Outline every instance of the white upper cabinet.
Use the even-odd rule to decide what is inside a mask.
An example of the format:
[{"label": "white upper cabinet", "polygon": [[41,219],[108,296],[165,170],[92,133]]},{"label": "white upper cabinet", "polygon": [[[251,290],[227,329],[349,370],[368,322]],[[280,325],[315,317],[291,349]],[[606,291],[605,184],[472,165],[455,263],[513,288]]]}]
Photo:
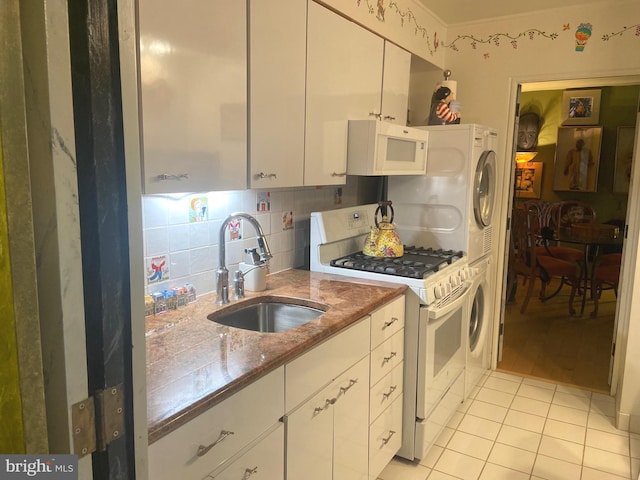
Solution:
[{"label": "white upper cabinet", "polygon": [[378,36],[310,0],[308,5],[307,44],[307,90],[304,185],[321,185],[342,184],[346,182],[346,161],[348,120],[373,118],[380,113],[381,95],[381,83],[383,68],[384,40]]},{"label": "white upper cabinet", "polygon": [[384,68],[382,82],[381,119],[387,121],[403,125],[407,125],[408,92],[410,79],[411,59],[411,53],[406,51],[392,43],[385,41],[384,58]]},{"label": "white upper cabinet", "polygon": [[143,169],[145,194],[159,193],[246,189],[247,167],[247,57],[246,2],[232,2],[221,0],[186,0],[179,2],[168,0],[139,0],[140,55],[142,122],[144,152]]},{"label": "white upper cabinet", "polygon": [[[250,113],[249,188],[261,188],[301,186],[303,182],[304,150],[306,35],[307,3],[299,0],[250,0],[249,9],[250,46],[249,51]],[[277,18],[272,14],[278,12]]]}]

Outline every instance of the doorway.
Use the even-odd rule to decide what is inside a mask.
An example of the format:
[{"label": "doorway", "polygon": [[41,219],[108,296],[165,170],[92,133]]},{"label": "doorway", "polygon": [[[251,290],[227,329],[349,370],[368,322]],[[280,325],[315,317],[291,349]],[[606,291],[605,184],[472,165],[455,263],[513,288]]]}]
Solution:
[{"label": "doorway", "polygon": [[[521,278],[514,296],[503,300],[502,356],[498,359],[497,370],[569,385],[608,394],[610,390],[610,366],[612,359],[612,346],[615,336],[617,299],[613,290],[603,292],[597,317],[591,317],[593,302],[588,299],[583,316],[569,316],[567,305],[570,288],[564,287],[558,295],[542,303],[537,297],[541,281],[536,282],[534,293],[524,314],[520,313],[525,290]],[[558,129],[563,125],[562,112],[562,97],[565,90],[585,86],[584,81],[523,84],[517,114],[535,112],[542,118],[535,158],[529,161],[536,171],[543,169],[538,179],[540,183],[534,191],[523,194],[514,186],[513,209],[532,197],[551,202],[572,199],[578,199],[593,204],[596,208],[599,223],[614,219],[624,219],[627,209],[628,192],[614,191],[615,170],[609,166],[599,172],[596,192],[568,192],[554,190],[554,169]],[[597,124],[604,126],[601,158],[615,159],[618,126],[635,126],[640,86],[627,84],[620,86],[615,83],[588,86],[604,95]],[[628,104],[628,110],[620,118],[621,98],[626,97],[621,104]],[[512,178],[515,178],[515,160],[512,164]],[[555,284],[548,287],[548,291],[554,291]]]}]

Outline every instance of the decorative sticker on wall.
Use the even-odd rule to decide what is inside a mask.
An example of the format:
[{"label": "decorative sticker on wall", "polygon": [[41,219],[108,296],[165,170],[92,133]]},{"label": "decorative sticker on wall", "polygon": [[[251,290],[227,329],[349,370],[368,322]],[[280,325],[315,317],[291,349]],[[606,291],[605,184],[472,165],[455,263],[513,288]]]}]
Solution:
[{"label": "decorative sticker on wall", "polygon": [[235,218],[228,223],[228,228],[229,240],[233,241],[234,240],[239,240],[242,238],[241,231],[241,219]]},{"label": "decorative sticker on wall", "polygon": [[[497,47],[501,46],[502,40],[507,41],[510,46],[514,49],[518,48],[518,43],[520,39],[527,38],[531,41],[538,37],[554,40],[558,37],[558,33],[548,33],[538,29],[532,28],[524,31],[514,36],[508,33],[494,33],[485,38],[479,38],[473,35],[458,35],[451,43],[442,45],[455,51],[460,51],[459,44],[466,41],[471,48],[475,50],[480,45],[486,44],[493,45]],[[488,58],[487,53],[484,58]]]},{"label": "decorative sticker on wall", "polygon": [[158,283],[169,279],[170,277],[169,262],[166,255],[159,255],[147,259],[146,263],[147,279],[149,284]]},{"label": "decorative sticker on wall", "polygon": [[635,24],[629,27],[624,26],[620,31],[616,32],[611,32],[613,33],[603,35],[602,38],[603,41],[607,41],[614,37],[622,36],[624,34],[628,31],[633,30],[635,30],[635,36],[640,37],[640,23]]},{"label": "decorative sticker on wall", "polygon": [[262,192],[258,191],[256,197],[256,212],[266,212],[270,211],[270,192]]},{"label": "decorative sticker on wall", "polygon": [[[376,0],[375,8],[370,0],[364,0],[369,13],[376,16],[379,21],[385,22],[385,15],[388,9],[393,14],[400,17],[400,25],[404,28],[405,24],[414,28],[414,34],[417,38],[420,36],[425,39],[430,54],[434,55],[439,45],[437,38],[437,32],[434,32],[432,41],[426,28],[419,24],[417,18],[409,8],[402,10],[397,3],[392,0],[389,2],[388,7],[384,6],[384,0]],[[357,6],[361,6],[362,0],[356,0]]]},{"label": "decorative sticker on wall", "polygon": [[191,223],[196,222],[200,222],[208,220],[208,197],[195,197],[191,199],[190,203],[189,220]]},{"label": "decorative sticker on wall", "polygon": [[294,212],[290,211],[284,213],[282,219],[282,230],[288,230],[293,228],[293,213]]},{"label": "decorative sticker on wall", "polygon": [[592,32],[592,24],[588,23],[581,23],[578,27],[575,33],[576,42],[575,47],[576,52],[583,52],[587,42],[591,36]]}]

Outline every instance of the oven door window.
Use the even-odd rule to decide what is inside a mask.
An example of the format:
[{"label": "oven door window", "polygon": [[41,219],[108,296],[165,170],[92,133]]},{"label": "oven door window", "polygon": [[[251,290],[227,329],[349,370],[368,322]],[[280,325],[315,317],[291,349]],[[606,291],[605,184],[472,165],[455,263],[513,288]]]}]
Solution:
[{"label": "oven door window", "polygon": [[461,337],[460,333],[462,328],[462,311],[458,310],[444,323],[437,327],[434,331],[434,341],[433,378],[437,377],[461,348]]}]

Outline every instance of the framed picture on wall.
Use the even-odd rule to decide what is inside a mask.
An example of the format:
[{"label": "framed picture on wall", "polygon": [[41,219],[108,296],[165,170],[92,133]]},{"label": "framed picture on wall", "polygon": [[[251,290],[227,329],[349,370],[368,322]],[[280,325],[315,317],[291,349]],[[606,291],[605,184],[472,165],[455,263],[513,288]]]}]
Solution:
[{"label": "framed picture on wall", "polygon": [[559,127],[558,131],[554,169],[554,182],[553,187],[554,191],[596,192],[603,126],[593,126],[591,127]]},{"label": "framed picture on wall", "polygon": [[635,127],[629,126],[622,126],[617,128],[617,135],[613,192],[618,193],[628,193],[630,181],[633,154],[635,135]]},{"label": "framed picture on wall", "polygon": [[516,175],[515,186],[515,194],[517,198],[540,198],[541,194],[542,180],[542,174],[543,162],[527,162],[517,165],[515,175]]},{"label": "framed picture on wall", "polygon": [[599,117],[601,90],[597,89],[591,89],[587,90],[568,90],[563,92],[562,115],[563,125],[596,125],[599,121]]}]

